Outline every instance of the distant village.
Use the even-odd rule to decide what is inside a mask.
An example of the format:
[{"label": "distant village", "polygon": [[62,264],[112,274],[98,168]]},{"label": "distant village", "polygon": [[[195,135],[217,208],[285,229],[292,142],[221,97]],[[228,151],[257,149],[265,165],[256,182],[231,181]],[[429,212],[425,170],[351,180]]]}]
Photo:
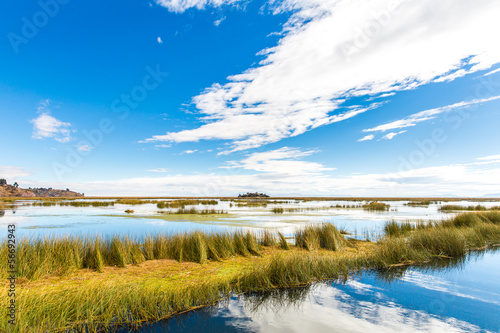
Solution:
[{"label": "distant village", "polygon": [[66,190],[61,190],[50,188],[32,188],[24,189],[20,188],[18,183],[16,181],[11,185],[8,184],[6,179],[0,177],[0,197],[58,197],[83,197],[84,194],[71,191],[68,187]]}]

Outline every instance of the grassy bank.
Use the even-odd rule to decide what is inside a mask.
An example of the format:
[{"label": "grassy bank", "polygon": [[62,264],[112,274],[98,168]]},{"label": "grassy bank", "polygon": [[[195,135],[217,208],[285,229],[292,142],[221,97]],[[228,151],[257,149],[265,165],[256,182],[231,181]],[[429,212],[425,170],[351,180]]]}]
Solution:
[{"label": "grassy bank", "polygon": [[[426,262],[434,258],[460,257],[470,250],[500,243],[500,212],[484,212],[463,214],[445,221],[426,224],[389,222],[385,227],[386,236],[377,243],[347,240],[331,225],[308,226],[297,230],[294,236],[296,245],[288,244],[282,234],[265,231],[258,233],[241,232],[209,234],[199,232],[184,234],[150,236],[144,239],[116,238],[109,239],[91,238],[73,238],[24,241],[19,244],[18,259],[18,284],[17,288],[18,318],[16,327],[9,328],[4,315],[0,329],[21,332],[62,331],[87,327],[91,332],[109,325],[132,325],[162,319],[180,312],[211,304],[234,292],[238,293],[301,285],[324,279],[343,277],[354,271],[367,268],[382,268]],[[6,244],[1,245],[0,260],[6,260]]]}]

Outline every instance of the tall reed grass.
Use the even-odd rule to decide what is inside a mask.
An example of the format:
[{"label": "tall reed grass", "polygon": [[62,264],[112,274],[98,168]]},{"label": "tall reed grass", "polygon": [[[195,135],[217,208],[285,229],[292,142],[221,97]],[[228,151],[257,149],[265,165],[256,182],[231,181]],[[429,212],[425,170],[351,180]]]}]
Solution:
[{"label": "tall reed grass", "polygon": [[319,225],[312,225],[301,228],[295,234],[295,240],[296,246],[303,248],[309,251],[312,251],[320,249],[325,249],[333,251],[337,251],[342,249],[349,243],[344,237],[332,224],[325,224]]},{"label": "tall reed grass", "polygon": [[447,220],[413,224],[392,222],[387,223],[384,229],[387,236],[379,242],[379,246],[373,255],[373,259],[382,266],[404,262],[418,262],[429,259],[435,256],[456,257],[462,256],[472,249],[484,248],[484,247],[500,241],[500,212],[486,212],[482,213],[464,213]]},{"label": "tall reed grass", "polygon": [[195,205],[217,205],[219,202],[216,200],[203,200],[188,199],[184,200],[180,200],[164,201],[157,202],[157,208],[161,209],[168,208],[185,208],[186,206]]},{"label": "tall reed grass", "polygon": [[[104,267],[109,266],[125,267],[132,264],[137,265],[147,260],[172,259],[182,262],[206,263],[208,261],[219,261],[237,255],[246,257],[251,256],[260,256],[262,247],[276,246],[287,250],[291,247],[281,233],[275,234],[267,230],[260,233],[237,231],[230,233],[208,233],[199,231],[169,235],[161,235],[147,236],[142,239],[124,236],[108,238],[100,237],[54,237],[23,239],[19,241],[17,252],[17,266],[18,276],[33,280],[48,276],[63,275],[83,268],[87,268],[102,272]],[[311,250],[323,248],[334,251],[341,249],[348,243],[333,225],[325,224],[317,226],[312,225],[297,231],[295,238],[298,246]],[[0,260],[7,262],[8,246],[4,241],[0,246]],[[7,276],[7,270],[5,266],[0,266],[0,276]]]},{"label": "tall reed grass", "polygon": [[227,211],[211,209],[207,209],[199,210],[195,208],[181,208],[175,211],[170,211],[166,213],[169,214],[196,214],[201,215],[220,214],[227,214]]},{"label": "tall reed grass", "polygon": [[[258,235],[250,232],[219,233],[213,234],[201,232],[179,234],[148,236],[141,240],[129,237],[115,237],[111,238],[95,237],[67,237],[57,238],[49,237],[42,239],[23,239],[19,242],[17,250],[17,268],[18,276],[33,280],[48,276],[65,274],[83,268],[89,268],[101,272],[105,266],[125,267],[131,264],[139,264],[145,260],[166,259],[172,259],[182,262],[189,262],[204,263],[210,260],[218,261],[236,255],[248,256],[253,255],[260,255],[260,244],[264,242]],[[7,263],[8,246],[5,242],[0,245],[0,258]],[[0,269],[1,276],[7,276],[7,270],[4,264]]]}]

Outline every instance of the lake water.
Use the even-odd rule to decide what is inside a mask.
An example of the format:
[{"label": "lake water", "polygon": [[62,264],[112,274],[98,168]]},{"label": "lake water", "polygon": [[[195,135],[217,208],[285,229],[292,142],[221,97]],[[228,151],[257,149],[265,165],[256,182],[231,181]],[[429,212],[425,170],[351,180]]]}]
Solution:
[{"label": "lake water", "polygon": [[342,282],[321,283],[311,287],[279,290],[269,293],[262,293],[232,298],[215,307],[178,316],[168,321],[147,325],[136,331],[142,333],[179,332],[260,332],[264,333],[279,332],[308,332],[312,333],[355,332],[500,332],[500,252],[491,252],[473,256],[461,262],[440,261],[440,267],[414,268],[387,273],[366,272]]},{"label": "lake water", "polygon": [[[272,293],[234,297],[208,310],[197,311],[176,317],[168,321],[147,325],[136,332],[315,332],[447,332],[500,332],[500,252],[489,252],[457,262],[439,260],[439,267],[415,268],[396,270],[389,272],[365,272],[342,282],[323,283],[305,288],[278,290]],[[457,213],[445,213],[438,211],[443,202],[434,203],[427,206],[409,206],[407,201],[388,201],[391,210],[384,212],[370,212],[360,208],[352,209],[336,208],[337,205],[362,205],[364,202],[344,201],[290,201],[286,203],[270,204],[266,207],[238,207],[235,202],[221,201],[216,205],[194,206],[198,209],[221,209],[229,213],[215,216],[161,214],[155,204],[133,205],[116,204],[108,207],[73,207],[59,206],[41,207],[28,205],[31,201],[18,201],[12,206],[6,205],[0,212],[0,227],[7,229],[7,224],[16,224],[18,237],[43,237],[49,235],[130,235],[139,237],[146,234],[183,232],[196,230],[223,231],[239,228],[258,230],[264,228],[280,231],[291,236],[296,228],[306,224],[323,222],[331,223],[351,233],[351,237],[377,239],[386,221],[437,220],[450,217]],[[499,202],[483,202],[463,201],[450,204],[468,206],[474,205],[499,206]],[[274,214],[272,209],[278,207],[296,211]],[[128,209],[135,211],[131,214],[124,213]]]},{"label": "lake water", "polygon": [[[161,232],[177,232],[197,230],[215,231],[239,228],[259,229],[268,228],[280,231],[286,235],[291,235],[297,227],[305,224],[327,222],[352,233],[354,237],[365,238],[369,235],[373,239],[380,233],[385,222],[389,220],[405,221],[410,220],[435,220],[449,217],[455,213],[442,213],[438,209],[442,203],[434,203],[427,206],[407,206],[408,201],[385,201],[391,206],[388,212],[372,212],[361,209],[351,209],[335,208],[336,205],[361,205],[365,202],[355,201],[299,201],[291,200],[286,203],[270,204],[266,207],[237,207],[235,202],[219,201],[218,205],[208,205],[186,206],[186,208],[225,210],[228,214],[215,216],[160,214],[156,204],[130,205],[117,204],[106,207],[87,207],[53,206],[45,207],[31,206],[32,200],[16,201],[14,207],[4,209],[0,216],[0,225],[16,224],[18,236],[75,235],[81,234],[88,235],[99,234],[104,236],[122,234],[137,236]],[[487,207],[500,204],[496,202],[484,202],[462,201],[451,203],[465,206],[481,204]],[[272,213],[272,209],[277,207],[299,211],[276,214]],[[124,210],[134,210],[133,214],[126,214]]]}]

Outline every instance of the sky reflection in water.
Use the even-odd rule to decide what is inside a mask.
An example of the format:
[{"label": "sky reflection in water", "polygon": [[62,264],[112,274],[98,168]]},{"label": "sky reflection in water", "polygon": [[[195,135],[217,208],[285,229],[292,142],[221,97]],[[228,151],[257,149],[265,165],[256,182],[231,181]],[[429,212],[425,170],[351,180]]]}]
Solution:
[{"label": "sky reflection in water", "polygon": [[190,313],[163,323],[150,324],[138,331],[143,333],[164,332],[312,332],[316,333],[333,332],[500,332],[500,252],[490,252],[465,260],[452,262],[442,259],[440,267],[413,268],[394,271],[390,274],[379,272],[366,272],[354,277],[343,283],[320,284],[312,287],[282,290],[265,294],[255,294],[237,298],[233,298],[214,309]]}]

